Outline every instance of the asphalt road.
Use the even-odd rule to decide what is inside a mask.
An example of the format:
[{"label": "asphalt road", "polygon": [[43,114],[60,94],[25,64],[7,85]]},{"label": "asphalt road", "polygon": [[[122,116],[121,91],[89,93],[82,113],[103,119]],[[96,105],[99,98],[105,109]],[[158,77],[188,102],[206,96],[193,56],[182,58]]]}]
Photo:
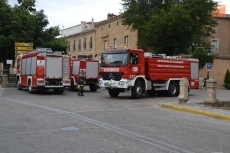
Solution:
[{"label": "asphalt road", "polygon": [[[228,153],[230,149],[230,122],[178,111],[162,108],[156,104],[166,102],[168,103],[177,101],[177,98],[157,97],[146,97],[140,100],[134,100],[130,98],[129,94],[123,94],[118,98],[110,98],[106,91],[99,90],[93,93],[85,91],[85,97],[78,97],[77,92],[65,91],[64,95],[56,95],[51,92],[30,94],[25,90],[19,91],[15,89],[0,89],[0,153],[166,153],[183,152],[188,153],[192,152],[199,153]],[[191,91],[191,100],[201,100],[204,96],[204,91],[199,90]],[[220,97],[224,99],[224,91],[220,91]]]}]

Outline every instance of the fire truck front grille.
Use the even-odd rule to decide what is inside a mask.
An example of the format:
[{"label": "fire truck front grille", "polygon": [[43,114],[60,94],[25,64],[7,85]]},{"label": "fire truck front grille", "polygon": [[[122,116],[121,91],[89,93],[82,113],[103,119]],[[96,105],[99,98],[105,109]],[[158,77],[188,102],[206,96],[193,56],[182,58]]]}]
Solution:
[{"label": "fire truck front grille", "polygon": [[112,80],[120,81],[122,77],[122,73],[102,73],[102,76],[103,80],[109,80],[114,79]]}]

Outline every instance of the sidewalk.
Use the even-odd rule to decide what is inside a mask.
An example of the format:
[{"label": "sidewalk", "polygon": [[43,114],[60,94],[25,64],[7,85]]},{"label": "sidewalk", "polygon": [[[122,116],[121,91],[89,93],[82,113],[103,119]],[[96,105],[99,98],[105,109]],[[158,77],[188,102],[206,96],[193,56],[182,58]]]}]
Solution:
[{"label": "sidewalk", "polygon": [[[193,90],[189,95],[189,99],[188,103],[184,104],[179,104],[179,102],[167,103],[163,103],[158,105],[164,108],[191,113],[201,115],[223,120],[230,121],[230,110],[226,110],[219,108],[215,108],[203,105],[202,102],[204,102],[205,97],[206,93],[206,90],[203,90],[199,89],[197,90]],[[221,101],[229,101],[230,103],[230,91],[228,90],[217,90],[217,99],[219,99]]]}]

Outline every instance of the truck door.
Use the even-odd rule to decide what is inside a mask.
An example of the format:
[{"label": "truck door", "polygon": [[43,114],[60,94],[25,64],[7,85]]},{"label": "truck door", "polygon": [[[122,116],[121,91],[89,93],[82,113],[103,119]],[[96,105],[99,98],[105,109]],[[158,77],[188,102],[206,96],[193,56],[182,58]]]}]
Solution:
[{"label": "truck door", "polygon": [[129,79],[133,79],[134,78],[138,75],[139,75],[139,68],[140,70],[139,63],[139,58],[140,58],[138,53],[131,52],[129,57],[129,61],[128,59],[130,67],[129,70]]}]

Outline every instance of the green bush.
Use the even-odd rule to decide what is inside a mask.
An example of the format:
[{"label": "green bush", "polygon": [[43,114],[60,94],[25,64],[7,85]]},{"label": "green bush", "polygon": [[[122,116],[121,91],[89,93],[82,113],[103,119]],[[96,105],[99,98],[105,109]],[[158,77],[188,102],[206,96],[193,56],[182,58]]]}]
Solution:
[{"label": "green bush", "polygon": [[224,79],[224,85],[223,85],[226,89],[230,89],[230,74],[229,69],[227,69]]},{"label": "green bush", "polygon": [[[195,58],[199,60],[199,69],[203,69],[207,62],[207,53],[201,50],[200,50],[198,51],[197,51],[192,54],[193,58]],[[210,57],[210,63],[213,64],[214,58],[214,57],[212,54]]]}]

